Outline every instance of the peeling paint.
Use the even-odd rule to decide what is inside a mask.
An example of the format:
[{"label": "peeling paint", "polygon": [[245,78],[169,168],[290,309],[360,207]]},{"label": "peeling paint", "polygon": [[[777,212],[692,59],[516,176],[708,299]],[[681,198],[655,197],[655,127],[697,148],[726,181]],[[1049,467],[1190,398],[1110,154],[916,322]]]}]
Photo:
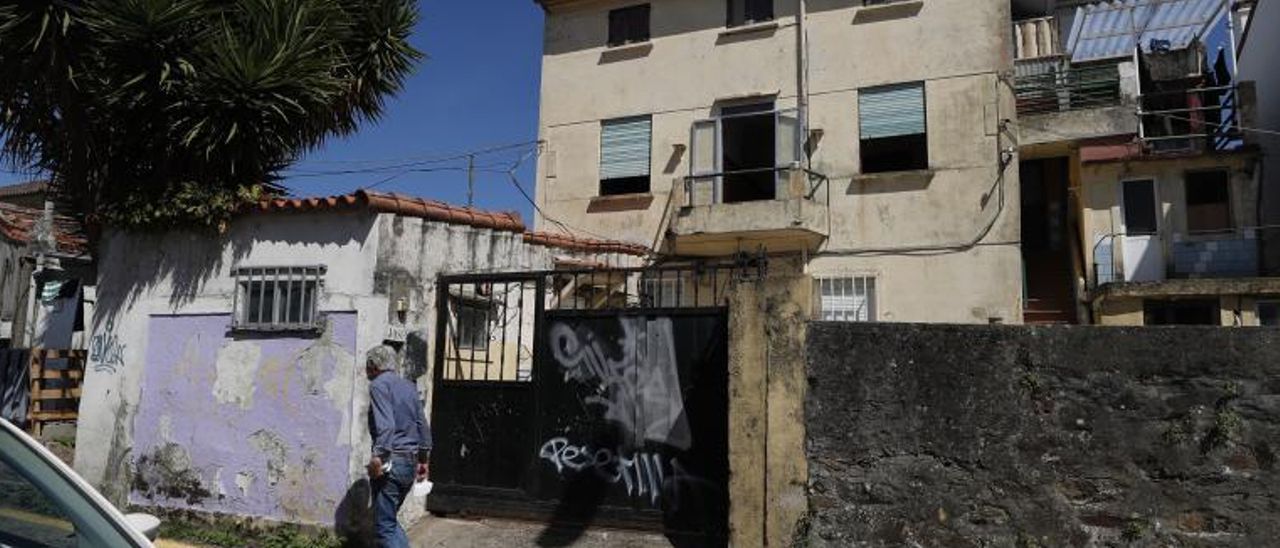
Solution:
[{"label": "peeling paint", "polygon": [[267,477],[268,485],[275,486],[283,479],[286,469],[288,450],[278,434],[265,430],[260,430],[253,433],[249,438],[250,443],[266,457]]},{"label": "peeling paint", "polygon": [[250,489],[255,479],[252,474],[243,472],[237,473],[234,481],[240,492],[240,497],[247,497]]},{"label": "peeling paint", "polygon": [[215,364],[216,377],[213,386],[213,393],[216,399],[220,403],[237,405],[243,409],[249,409],[252,405],[255,388],[254,381],[261,358],[261,349],[255,341],[233,341],[225,341],[218,351]]}]

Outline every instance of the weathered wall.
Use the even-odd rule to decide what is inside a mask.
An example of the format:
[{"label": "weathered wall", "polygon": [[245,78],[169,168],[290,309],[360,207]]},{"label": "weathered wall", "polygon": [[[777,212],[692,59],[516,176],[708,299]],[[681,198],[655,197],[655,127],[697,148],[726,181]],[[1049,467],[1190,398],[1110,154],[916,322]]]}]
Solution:
[{"label": "weathered wall", "polygon": [[729,389],[730,541],[732,546],[789,546],[808,507],[804,489],[808,472],[804,455],[804,423],[803,419],[806,319],[810,315],[812,279],[804,275],[799,260],[770,262],[768,276],[758,280],[737,281],[729,290]]},{"label": "weathered wall", "polygon": [[[1198,236],[1188,236],[1185,187],[1186,173],[1190,171],[1223,169],[1230,173],[1230,208],[1234,228],[1259,227],[1257,205],[1258,189],[1254,174],[1258,168],[1255,155],[1248,153],[1221,153],[1190,158],[1158,159],[1124,162],[1088,163],[1081,167],[1081,227],[1087,272],[1094,272],[1094,245],[1107,235],[1124,233],[1121,197],[1121,182],[1127,180],[1150,179],[1155,181],[1157,201],[1160,205],[1159,236],[1166,249],[1166,264],[1172,264],[1173,258],[1169,250],[1177,234],[1184,240],[1195,240]],[[1122,267],[1122,258],[1116,265]]]},{"label": "weathered wall", "polygon": [[810,323],[807,348],[809,384],[806,411],[811,509],[808,536],[813,545],[1036,546],[1133,545],[1263,546],[1280,539],[1280,476],[1277,472],[1277,441],[1280,437],[1280,333],[1269,329],[952,326]]},{"label": "weathered wall", "polygon": [[[1021,265],[1018,244],[1018,178],[1016,162],[1000,171],[999,148],[1014,145],[1012,126],[1002,142],[996,137],[1002,119],[1015,119],[1011,90],[996,77],[999,71],[1012,69],[1010,11],[1008,0],[932,0],[864,8],[859,1],[808,0],[810,128],[823,131],[812,156],[813,169],[830,176],[830,238],[821,252],[840,251],[813,263],[826,271],[872,273],[897,287],[876,297],[891,321],[987,322],[991,316],[1021,322]],[[717,115],[722,105],[751,100],[774,100],[779,110],[797,107],[796,2],[774,1],[775,22],[747,29],[725,27],[724,1],[657,0],[651,3],[651,40],[646,46],[606,49],[607,11],[629,4],[620,0],[554,2],[546,21],[539,133],[548,149],[539,159],[538,200],[550,215],[579,228],[649,245],[664,234],[662,220],[673,188],[681,189],[689,171],[691,126],[695,121]],[[929,171],[862,175],[859,157],[858,89],[914,81],[925,82]],[[598,197],[600,121],[645,114],[652,114],[651,192],[621,212]],[[951,279],[922,280],[921,271],[951,272]],[[912,254],[904,249],[940,246],[954,249]],[[984,249],[961,246],[984,234]],[[845,253],[888,248],[893,251]]]},{"label": "weathered wall", "polygon": [[314,523],[329,523],[348,488],[348,464],[353,419],[350,404],[353,389],[356,337],[355,313],[329,313],[327,330],[318,337],[290,335],[265,337],[228,335],[231,319],[229,314],[152,316],[142,389],[134,424],[133,452],[135,463],[129,502]]},{"label": "weathered wall", "polygon": [[[174,440],[197,460],[188,463],[194,490],[211,494],[200,502],[205,509],[255,515],[270,507],[266,515],[296,521],[331,522],[334,511],[285,504],[280,489],[267,489],[262,450],[255,447],[251,436],[258,430],[279,432],[290,459],[305,457],[301,441],[312,435],[319,416],[336,428],[325,436],[329,445],[313,461],[327,476],[299,489],[315,489],[315,501],[329,500],[332,480],[349,484],[364,472],[359,447],[367,453],[367,434],[360,395],[368,389],[358,357],[384,339],[387,301],[371,294],[377,244],[374,214],[324,212],[303,214],[261,214],[238,218],[224,235],[192,233],[143,234],[109,233],[99,250],[99,287],[77,437],[76,470],[116,503],[124,503],[133,489],[146,493],[135,474],[155,445]],[[174,327],[195,319],[226,324],[233,307],[234,284],[231,269],[241,266],[297,266],[327,265],[319,311],[346,322],[329,326],[342,336],[342,362],[322,358],[320,392],[312,395],[308,361],[289,358],[302,351],[303,340],[286,336],[229,339],[226,330],[211,325]],[[282,384],[258,378],[270,371],[280,377],[296,377],[309,388],[271,397],[266,396]],[[169,410],[176,389],[192,401],[213,400],[219,404],[185,413]],[[255,476],[247,492],[241,493],[235,476],[242,468]],[[201,452],[226,462],[220,482],[213,461],[202,462]],[[308,413],[276,413],[278,406],[306,408]],[[194,372],[184,380],[169,370],[180,366]],[[221,454],[201,444],[225,441]],[[277,463],[295,471],[300,460]],[[324,390],[326,382],[346,387],[335,391]],[[246,376],[217,367],[220,361]],[[238,423],[261,425],[245,432]],[[225,489],[225,499],[215,499]]]}]

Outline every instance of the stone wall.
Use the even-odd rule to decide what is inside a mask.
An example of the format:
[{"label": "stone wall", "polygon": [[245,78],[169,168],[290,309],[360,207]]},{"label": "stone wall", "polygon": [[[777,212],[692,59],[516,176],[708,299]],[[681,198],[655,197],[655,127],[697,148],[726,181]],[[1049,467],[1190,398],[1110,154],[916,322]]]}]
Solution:
[{"label": "stone wall", "polygon": [[807,338],[809,386],[806,399],[810,508],[806,535],[810,545],[1039,546],[1263,546],[1280,537],[1280,476],[1276,470],[1280,439],[1280,331],[1267,329],[960,326],[811,323]]}]

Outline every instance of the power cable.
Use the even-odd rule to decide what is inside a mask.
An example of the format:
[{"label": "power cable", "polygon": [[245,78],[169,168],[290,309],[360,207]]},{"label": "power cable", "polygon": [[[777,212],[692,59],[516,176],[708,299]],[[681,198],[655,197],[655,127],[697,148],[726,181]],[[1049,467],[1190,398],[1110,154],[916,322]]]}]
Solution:
[{"label": "power cable", "polygon": [[1161,113],[1138,113],[1138,117],[1153,116],[1160,116],[1182,121],[1202,124],[1219,128],[1233,128],[1243,131],[1275,136],[1280,136],[1280,131],[1270,129],[1254,128],[1233,124],[1223,124],[1210,122],[1171,114]]},{"label": "power cable", "polygon": [[[290,169],[286,170],[285,177],[305,177],[375,173],[380,173],[468,159],[472,157],[492,154],[536,145],[537,141],[495,147],[491,147],[432,159],[375,166],[333,170],[320,170]],[[477,167],[489,168],[502,167],[504,163],[481,164]]]}]

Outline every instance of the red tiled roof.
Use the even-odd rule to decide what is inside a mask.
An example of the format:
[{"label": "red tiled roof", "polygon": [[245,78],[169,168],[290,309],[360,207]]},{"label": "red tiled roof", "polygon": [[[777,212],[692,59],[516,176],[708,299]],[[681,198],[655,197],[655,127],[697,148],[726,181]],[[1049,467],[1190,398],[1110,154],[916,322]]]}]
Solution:
[{"label": "red tiled roof", "polygon": [[6,197],[21,196],[37,194],[48,191],[48,182],[43,180],[36,180],[22,183],[4,186],[0,186],[0,198]]},{"label": "red tiled roof", "polygon": [[524,239],[527,243],[576,251],[604,253],[619,253],[638,256],[643,256],[649,253],[650,249],[645,245],[609,240],[602,240],[582,238],[545,232],[525,232]]},{"label": "red tiled roof", "polygon": [[[25,245],[31,243],[33,228],[43,214],[42,210],[0,203],[0,235],[12,241]],[[84,234],[82,223],[70,217],[54,214],[54,233],[58,252],[74,255],[84,255],[88,250],[88,241]]]},{"label": "red tiled roof", "polygon": [[434,221],[523,234],[524,241],[531,244],[583,252],[606,253],[619,253],[640,256],[650,253],[647,246],[617,241],[589,239],[542,232],[529,232],[517,212],[495,212],[457,206],[438,201],[389,193],[382,193],[360,190],[349,194],[336,196],[305,198],[276,198],[260,202],[255,210],[265,212],[335,210],[364,210],[380,213],[390,213]]},{"label": "red tiled roof", "polygon": [[300,198],[277,198],[261,202],[257,209],[261,211],[308,211],[325,209],[336,210],[366,210],[379,213],[391,213],[452,224],[458,224],[501,231],[524,232],[526,228],[517,212],[492,212],[478,209],[461,207],[437,201],[394,194],[379,193],[360,190],[350,194],[326,197]]}]

